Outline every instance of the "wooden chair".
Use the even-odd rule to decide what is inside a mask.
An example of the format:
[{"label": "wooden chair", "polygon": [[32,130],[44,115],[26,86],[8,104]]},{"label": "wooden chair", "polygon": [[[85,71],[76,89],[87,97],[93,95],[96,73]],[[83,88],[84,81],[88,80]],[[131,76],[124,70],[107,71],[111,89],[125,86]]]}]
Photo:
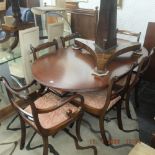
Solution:
[{"label": "wooden chair", "polygon": [[35,47],[32,46],[30,47],[33,54],[34,60],[38,59],[38,56],[37,56],[39,52],[44,51],[44,53],[42,53],[42,55],[47,54],[48,51],[45,51],[45,50],[54,46],[55,46],[55,50],[59,49],[58,48],[58,45],[57,40],[54,39],[52,42],[47,42],[39,45]]},{"label": "wooden chair", "polygon": [[[54,39],[53,42],[49,42],[41,44],[36,47],[32,47],[31,45],[31,50],[33,54],[34,60],[37,60],[39,57],[39,53],[43,54],[42,55],[42,56],[48,53],[50,47],[50,50],[53,46],[54,47],[56,51],[58,49],[58,45],[57,40]],[[59,96],[63,97],[67,94],[69,93],[61,90],[60,90],[52,88],[50,88],[51,91]]]},{"label": "wooden chair", "polygon": [[135,72],[135,71],[132,73],[137,74],[139,75],[137,75],[138,77],[138,78],[136,82],[135,83],[135,104],[137,108],[139,106],[138,99],[138,92],[139,84],[142,79],[144,79],[144,76],[147,72],[153,60],[152,58],[155,57],[155,48],[153,48],[151,52],[149,52],[148,56],[144,58],[143,59],[141,63],[143,63],[140,69],[139,73],[136,73],[139,71]]},{"label": "wooden chair", "polygon": [[[67,47],[67,46],[74,45],[74,41],[71,43],[71,40],[74,40],[75,38],[79,38],[80,36],[80,34],[78,33],[73,33],[73,34],[65,36],[66,37],[60,37],[62,42],[63,47]],[[69,42],[68,45],[66,45],[66,42]]]},{"label": "wooden chair", "polygon": [[141,36],[141,32],[137,33],[125,30],[121,30],[117,29],[117,37],[122,39],[129,40],[133,41],[133,38],[137,38],[135,39],[137,40],[134,39],[134,41],[139,42],[140,36]]},{"label": "wooden chair", "polygon": [[133,71],[132,74],[130,81],[129,87],[128,88],[125,94],[124,98],[126,111],[128,118],[132,119],[131,113],[130,110],[130,105],[129,107],[130,103],[129,102],[131,93],[135,88],[135,103],[137,107],[138,103],[138,85],[140,78],[141,73],[142,75],[143,69],[142,69],[144,65],[148,60],[148,57],[144,57],[138,65],[136,69],[135,67],[136,70]]},{"label": "wooden chair", "polygon": [[[117,108],[117,115],[118,125],[121,130],[122,128],[121,111],[121,107],[122,101],[124,97],[124,93],[126,90],[128,86],[130,77],[131,77],[131,74],[135,65],[134,64],[131,68],[122,75],[117,76],[113,76],[117,74],[114,73],[112,74],[110,80],[109,78],[109,83],[108,87],[100,91],[93,92],[89,92],[81,93],[81,94],[84,98],[84,111],[85,111],[98,118],[99,120],[100,131],[104,144],[107,145],[109,144],[105,134],[104,124],[104,120],[106,113],[112,109],[115,105]],[[119,87],[116,85],[122,78],[123,75],[127,75],[128,75],[128,78],[126,79],[126,83],[124,83],[123,87]]]},{"label": "wooden chair", "polygon": [[[149,65],[150,61],[150,59],[152,55],[154,52],[154,50],[151,51],[153,52],[150,52],[149,56],[144,57],[140,62],[135,68],[132,73],[131,80],[130,78],[130,83],[128,89],[126,91],[124,98],[126,111],[128,118],[131,118],[132,120],[131,112],[130,114],[129,102],[130,96],[132,91],[135,89],[135,104],[137,108],[139,104],[138,103],[138,85],[144,72],[146,71]],[[123,85],[124,81],[123,83],[124,80],[125,82],[127,77],[123,77],[125,78],[123,79],[119,82],[119,85]]]},{"label": "wooden chair", "polygon": [[[27,89],[33,85],[36,84],[36,81],[31,82],[30,84],[19,89],[10,87],[9,83],[8,82],[4,77],[0,77],[0,82],[1,80],[4,84],[7,90],[10,101],[10,102],[17,112],[20,119],[21,127],[21,136],[20,149],[23,149],[25,144],[26,132],[26,124],[30,125],[36,132],[42,136],[43,142],[43,155],[48,155],[48,136],[53,135],[54,135],[59,131],[63,129],[75,121],[76,121],[76,132],[78,140],[82,140],[80,134],[80,126],[81,120],[83,113],[83,102],[84,100],[82,96],[77,94],[63,99],[57,96],[52,93],[47,91],[45,94],[41,94],[40,90],[37,94],[37,99],[28,103],[29,105],[25,108],[23,108],[16,103],[13,97],[14,96],[26,102],[29,96],[26,96],[22,94],[23,90]],[[70,102],[77,98],[80,98],[80,104],[75,104],[77,103],[71,104]]]}]

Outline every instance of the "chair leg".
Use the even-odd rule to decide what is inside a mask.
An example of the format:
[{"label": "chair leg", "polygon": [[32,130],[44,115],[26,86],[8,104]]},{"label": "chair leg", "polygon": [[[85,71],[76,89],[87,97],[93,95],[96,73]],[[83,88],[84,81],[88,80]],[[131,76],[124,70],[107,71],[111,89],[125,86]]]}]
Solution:
[{"label": "chair leg", "polygon": [[103,141],[104,144],[108,146],[109,144],[105,133],[104,124],[104,118],[102,117],[100,117],[99,120],[100,131]]},{"label": "chair leg", "polygon": [[117,109],[117,116],[118,126],[120,130],[123,130],[123,127],[121,113],[121,107],[122,103],[120,103],[122,102],[118,103],[116,107]]},{"label": "chair leg", "polygon": [[81,114],[76,122],[76,134],[79,141],[83,141],[82,140],[80,132],[81,123],[83,115],[83,113],[81,113]]},{"label": "chair leg", "polygon": [[42,139],[43,137],[43,155],[48,155],[48,137],[44,137],[43,135]]},{"label": "chair leg", "polygon": [[20,116],[21,128],[21,138],[20,149],[22,150],[23,149],[25,145],[26,131],[26,126],[24,121]]},{"label": "chair leg", "polygon": [[73,128],[74,124],[74,122],[70,124],[69,127],[72,128]]},{"label": "chair leg", "polygon": [[129,92],[126,94],[125,101],[125,105],[126,111],[128,118],[132,119],[131,113],[130,110],[130,105],[129,107],[130,102],[129,104],[130,93]]}]

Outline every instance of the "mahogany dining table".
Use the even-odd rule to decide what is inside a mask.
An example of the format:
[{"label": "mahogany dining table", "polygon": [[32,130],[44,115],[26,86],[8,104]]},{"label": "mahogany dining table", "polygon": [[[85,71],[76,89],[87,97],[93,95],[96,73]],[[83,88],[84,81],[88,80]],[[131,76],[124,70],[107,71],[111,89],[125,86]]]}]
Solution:
[{"label": "mahogany dining table", "polygon": [[79,50],[71,48],[73,47],[70,47],[66,48],[61,48],[57,50],[53,53],[49,53],[37,59],[32,65],[32,72],[34,79],[38,81],[41,84],[48,87],[53,88],[59,89],[64,91],[75,92],[96,91],[102,89],[103,89],[108,86],[108,81],[110,76],[115,76],[123,74],[127,70],[131,67],[131,64],[136,61],[140,61],[142,57],[147,56],[148,54],[147,50],[143,47],[140,52],[139,50],[137,53],[133,52],[132,51],[117,57],[112,62],[108,67],[107,69],[109,70],[109,74],[104,76],[98,76],[94,75],[94,72],[96,67],[96,63],[92,55],[84,50]]}]

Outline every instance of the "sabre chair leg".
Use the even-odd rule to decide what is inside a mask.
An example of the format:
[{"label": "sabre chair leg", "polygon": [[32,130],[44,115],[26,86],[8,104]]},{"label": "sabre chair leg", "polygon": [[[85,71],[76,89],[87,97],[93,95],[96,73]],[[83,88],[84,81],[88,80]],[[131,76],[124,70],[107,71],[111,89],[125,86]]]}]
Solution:
[{"label": "sabre chair leg", "polygon": [[104,144],[108,146],[109,144],[105,133],[104,124],[104,118],[100,117],[99,120],[100,131],[103,141]]},{"label": "sabre chair leg", "polygon": [[79,118],[76,122],[76,134],[79,141],[83,141],[82,140],[80,132],[81,123],[82,121],[83,114],[82,112]]},{"label": "sabre chair leg", "polygon": [[20,116],[21,128],[21,138],[20,149],[22,150],[23,149],[25,145],[26,133],[26,126],[24,121]]},{"label": "sabre chair leg", "polygon": [[118,103],[116,107],[117,109],[117,116],[118,126],[120,130],[123,130],[122,118],[121,113],[121,107],[122,103],[120,103],[122,102]]},{"label": "sabre chair leg", "polygon": [[43,137],[43,155],[48,155],[48,137],[44,137],[43,135],[42,139]]}]

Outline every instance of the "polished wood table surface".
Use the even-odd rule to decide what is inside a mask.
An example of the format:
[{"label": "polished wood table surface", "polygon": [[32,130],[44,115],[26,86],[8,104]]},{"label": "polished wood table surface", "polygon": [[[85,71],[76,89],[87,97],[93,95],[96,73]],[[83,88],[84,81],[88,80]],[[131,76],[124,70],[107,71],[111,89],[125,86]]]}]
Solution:
[{"label": "polished wood table surface", "polygon": [[32,73],[35,79],[40,83],[46,86],[63,90],[68,91],[76,92],[89,91],[93,91],[102,89],[106,87],[108,83],[109,76],[110,74],[115,75],[121,74],[127,70],[135,60],[136,62],[138,58],[147,55],[147,51],[144,49],[142,49],[141,54],[142,55],[134,54],[134,56],[130,56],[130,52],[121,56],[120,56],[114,60],[112,64],[109,65],[108,70],[110,71],[108,75],[107,76],[99,77],[93,75],[96,66],[95,61],[91,54],[84,52],[80,50],[73,50],[70,46],[69,48],[65,48],[59,49],[54,53],[50,53],[46,55],[41,57],[34,62],[32,66]]}]

